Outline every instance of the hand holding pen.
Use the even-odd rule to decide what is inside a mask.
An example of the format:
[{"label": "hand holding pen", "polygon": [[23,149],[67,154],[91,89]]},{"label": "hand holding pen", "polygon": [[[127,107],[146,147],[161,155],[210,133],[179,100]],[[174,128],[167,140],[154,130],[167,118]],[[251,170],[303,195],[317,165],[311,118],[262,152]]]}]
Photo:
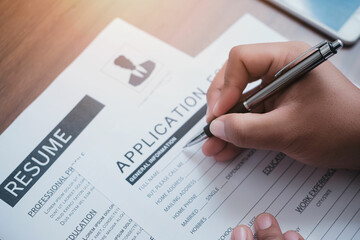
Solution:
[{"label": "hand holding pen", "polygon": [[205,155],[213,156],[220,161],[230,159],[240,152],[242,148],[249,148],[268,149],[281,151],[298,160],[312,165],[319,166],[349,168],[360,168],[359,156],[360,152],[358,145],[360,139],[360,91],[328,61],[302,76],[302,80],[294,83],[257,104],[251,113],[233,114],[224,114],[238,102],[247,83],[261,78],[265,86],[274,80],[274,74],[310,47],[303,43],[295,42],[237,46],[232,49],[227,62],[215,78],[209,89],[207,96],[208,102],[207,122],[213,120],[210,126],[210,130],[216,137],[209,138],[202,147]]}]

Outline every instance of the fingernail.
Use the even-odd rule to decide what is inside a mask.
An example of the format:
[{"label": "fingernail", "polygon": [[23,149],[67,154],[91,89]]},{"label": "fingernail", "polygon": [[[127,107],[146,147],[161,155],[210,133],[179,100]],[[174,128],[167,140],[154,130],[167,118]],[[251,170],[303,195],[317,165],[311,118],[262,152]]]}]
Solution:
[{"label": "fingernail", "polygon": [[265,214],[267,213],[259,215],[256,219],[256,226],[257,226],[259,230],[263,230],[269,228],[272,224],[272,219],[269,214]]},{"label": "fingernail", "polygon": [[298,240],[302,238],[299,238],[299,234],[297,232],[293,231],[289,231],[285,233],[284,236],[285,240]]},{"label": "fingernail", "polygon": [[210,130],[213,135],[222,139],[226,140],[224,125],[224,122],[218,119],[216,119],[212,121],[210,125]]},{"label": "fingernail", "polygon": [[213,113],[215,113],[216,115],[219,101],[217,101],[214,106],[213,109]]},{"label": "fingernail", "polygon": [[208,122],[209,118],[209,107],[207,105],[206,114],[206,119]]},{"label": "fingernail", "polygon": [[240,226],[241,227],[236,227],[233,231],[233,235],[235,240],[245,240],[249,239],[245,228]]}]

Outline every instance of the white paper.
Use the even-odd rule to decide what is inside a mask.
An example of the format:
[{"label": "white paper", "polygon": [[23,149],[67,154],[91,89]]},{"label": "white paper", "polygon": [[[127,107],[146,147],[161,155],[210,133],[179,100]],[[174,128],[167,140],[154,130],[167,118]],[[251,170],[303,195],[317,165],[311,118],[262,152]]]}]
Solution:
[{"label": "white paper", "polygon": [[[29,106],[0,137],[0,157],[1,161],[0,176],[1,189],[0,196],[0,239],[152,239],[149,235],[134,221],[103,195],[83,177],[73,169],[73,164],[82,160],[101,136],[113,131],[112,125],[119,123],[133,111],[139,108],[151,97],[173,82],[180,82],[181,72],[187,72],[186,68],[192,64],[193,59],[138,29],[118,19],[110,24],[69,67],[62,72],[46,91]],[[183,86],[179,85],[178,90],[183,93]]]},{"label": "white paper", "polygon": [[[244,152],[231,162],[218,162],[202,154],[200,144],[183,151],[183,146],[194,136],[201,131],[205,123],[205,92],[216,71],[225,60],[229,49],[234,45],[246,43],[272,41],[285,41],[282,37],[251,16],[247,15],[236,23],[197,60],[209,68],[206,73],[195,70],[189,77],[192,82],[180,91],[178,83],[171,84],[159,91],[140,107],[128,112],[127,116],[117,123],[117,127],[88,154],[85,161],[79,161],[76,168],[111,200],[119,206],[157,239],[229,239],[233,227],[241,223],[252,227],[255,216],[264,211],[275,214],[283,230],[297,230],[307,239],[339,239],[359,238],[360,206],[360,179],[359,172],[325,169],[318,169],[301,164],[281,153],[251,149]],[[219,59],[213,60],[218,55]]]}]

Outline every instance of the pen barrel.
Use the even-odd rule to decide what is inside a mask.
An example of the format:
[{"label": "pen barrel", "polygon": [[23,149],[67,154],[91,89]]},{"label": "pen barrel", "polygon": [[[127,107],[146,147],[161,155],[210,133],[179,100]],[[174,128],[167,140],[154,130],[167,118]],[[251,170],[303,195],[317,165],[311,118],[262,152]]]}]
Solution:
[{"label": "pen barrel", "polygon": [[316,51],[290,69],[265,87],[263,89],[256,93],[244,102],[244,104],[249,111],[250,111],[260,103],[277,92],[290,84],[294,82],[311,70],[326,60],[325,56],[320,53],[320,51]]}]

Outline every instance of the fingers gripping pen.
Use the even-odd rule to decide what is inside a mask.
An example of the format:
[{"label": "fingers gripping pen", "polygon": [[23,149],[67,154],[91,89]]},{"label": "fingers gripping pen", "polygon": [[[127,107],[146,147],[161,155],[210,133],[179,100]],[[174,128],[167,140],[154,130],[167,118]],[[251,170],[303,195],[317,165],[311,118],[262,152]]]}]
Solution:
[{"label": "fingers gripping pen", "polygon": [[[259,104],[280,90],[293,83],[297,80],[302,76],[313,69],[332,56],[337,53],[337,50],[344,46],[340,40],[337,40],[333,42],[324,41],[316,45],[292,61],[279,71],[275,76],[275,80],[269,84],[252,95],[244,101],[237,104],[226,113],[244,113],[249,112],[253,109]],[[191,146],[200,142],[208,138],[213,136],[210,130],[210,123],[204,127],[202,132],[185,145],[184,148]],[[292,68],[291,66],[295,63],[296,63]]]}]

